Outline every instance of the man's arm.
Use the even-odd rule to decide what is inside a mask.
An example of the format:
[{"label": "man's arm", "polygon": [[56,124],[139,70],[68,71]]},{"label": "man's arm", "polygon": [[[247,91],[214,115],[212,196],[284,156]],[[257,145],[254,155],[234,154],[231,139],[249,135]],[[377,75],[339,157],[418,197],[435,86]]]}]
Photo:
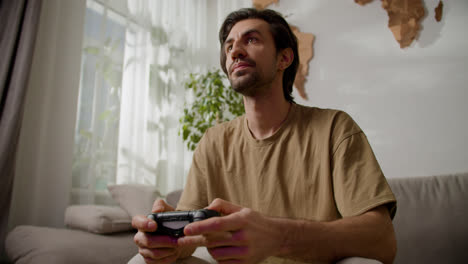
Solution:
[{"label": "man's arm", "polygon": [[284,227],[287,235],[281,247],[280,256],[306,261],[310,260],[319,259],[329,261],[337,261],[343,258],[356,256],[370,258],[378,260],[384,263],[392,263],[396,254],[396,242],[392,223],[386,206],[380,206],[361,215],[337,220],[329,222],[316,222],[301,220],[275,219],[272,221],[278,221],[278,225]]},{"label": "man's arm", "polygon": [[257,263],[270,256],[278,256],[307,262],[316,260],[327,261],[336,261],[342,258],[356,256],[375,259],[385,263],[392,263],[396,253],[396,243],[393,228],[388,211],[383,205],[361,215],[328,222],[319,222],[266,217],[248,208],[243,208],[217,198],[208,208],[218,211],[227,216],[211,218],[205,221],[190,224],[185,228],[186,237],[179,240],[179,245],[203,245],[207,247],[209,252],[217,261],[230,260],[239,260],[246,263]]}]

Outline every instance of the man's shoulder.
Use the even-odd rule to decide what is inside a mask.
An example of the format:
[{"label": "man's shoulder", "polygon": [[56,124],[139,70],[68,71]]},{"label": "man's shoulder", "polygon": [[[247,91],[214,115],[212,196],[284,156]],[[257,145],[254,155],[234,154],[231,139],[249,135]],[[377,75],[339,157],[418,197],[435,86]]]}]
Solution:
[{"label": "man's shoulder", "polygon": [[242,129],[244,120],[244,114],[243,116],[237,117],[230,121],[227,121],[216,125],[207,129],[204,136],[207,140],[213,141],[217,141],[238,136],[242,133]]},{"label": "man's shoulder", "polygon": [[231,132],[239,130],[243,129],[242,128],[242,126],[245,115],[243,115],[238,117],[237,117],[232,120],[220,123],[208,129],[210,132],[214,133]]},{"label": "man's shoulder", "polygon": [[344,111],[335,109],[326,109],[322,108],[297,105],[296,108],[296,126],[300,127],[300,130],[325,137],[330,137],[331,142],[338,142],[352,135],[362,132],[361,128],[357,124],[349,114]]},{"label": "man's shoulder", "polygon": [[334,123],[334,124],[338,123],[338,124],[351,122],[355,123],[349,114],[342,110],[327,108],[323,108],[308,106],[300,105],[298,104],[295,106],[296,110],[296,115],[300,121],[304,121],[308,120],[310,121],[314,121],[314,125],[318,124],[317,123],[326,125]]}]

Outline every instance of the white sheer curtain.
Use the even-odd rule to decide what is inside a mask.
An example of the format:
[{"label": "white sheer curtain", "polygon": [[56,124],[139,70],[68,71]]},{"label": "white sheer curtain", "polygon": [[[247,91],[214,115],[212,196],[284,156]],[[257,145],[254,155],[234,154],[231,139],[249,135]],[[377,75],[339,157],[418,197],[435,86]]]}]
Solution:
[{"label": "white sheer curtain", "polygon": [[140,183],[157,185],[162,193],[182,187],[185,173],[184,166],[184,146],[178,134],[178,121],[184,100],[184,88],[183,83],[184,77],[191,71],[199,70],[210,65],[201,65],[195,62],[194,54],[206,48],[206,30],[202,30],[207,26],[207,1],[136,1],[128,6],[131,16],[139,19],[138,23],[148,25],[152,30],[136,25],[127,27],[124,63],[126,67],[123,72],[122,91],[122,98],[119,133],[118,155],[116,183]]},{"label": "white sheer curtain", "polygon": [[[97,25],[89,27],[85,37],[79,107],[75,143],[75,157],[72,203],[103,203],[99,196],[106,193],[105,188],[106,184],[138,183],[154,185],[164,194],[183,187],[193,154],[186,149],[178,132],[180,128],[178,121],[181,115],[185,98],[184,82],[190,72],[197,72],[219,67],[218,28],[228,13],[239,8],[251,6],[251,1],[213,0],[114,0],[110,1],[88,0],[88,9],[87,20],[94,21]],[[85,90],[92,87],[93,93],[87,97]],[[99,95],[96,90],[107,91],[107,95]],[[87,65],[94,67],[87,76]],[[99,14],[101,23],[96,23],[96,14]],[[103,69],[101,65],[114,65]]]}]

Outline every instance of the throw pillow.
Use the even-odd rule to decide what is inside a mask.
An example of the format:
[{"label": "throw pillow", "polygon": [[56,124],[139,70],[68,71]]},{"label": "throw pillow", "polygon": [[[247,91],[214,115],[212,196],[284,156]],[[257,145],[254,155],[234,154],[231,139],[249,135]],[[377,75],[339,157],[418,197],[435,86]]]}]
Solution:
[{"label": "throw pillow", "polygon": [[158,190],[153,186],[144,185],[140,184],[121,184],[119,185],[109,185],[108,189],[111,194],[113,198],[129,215],[133,217],[136,215],[146,215],[151,213],[152,207],[155,200],[162,197]]},{"label": "throw pillow", "polygon": [[70,228],[77,229],[99,234],[106,234],[132,230],[131,219],[127,212],[121,208],[116,206],[88,205],[74,205],[67,208],[65,214],[65,225]]}]

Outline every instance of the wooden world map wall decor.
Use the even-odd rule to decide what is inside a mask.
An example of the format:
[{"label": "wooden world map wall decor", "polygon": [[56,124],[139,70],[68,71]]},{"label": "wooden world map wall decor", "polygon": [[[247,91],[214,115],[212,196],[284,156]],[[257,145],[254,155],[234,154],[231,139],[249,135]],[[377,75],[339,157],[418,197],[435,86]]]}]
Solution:
[{"label": "wooden world map wall decor", "polygon": [[[392,32],[395,38],[399,43],[401,48],[408,47],[417,36],[421,28],[420,22],[425,15],[424,0],[382,0],[382,6],[387,12],[389,19],[388,26]],[[438,5],[435,9],[435,18],[437,22],[441,21],[443,9],[443,4],[440,0]],[[355,2],[361,5],[364,5],[373,1],[374,0],[355,0]]]},{"label": "wooden world map wall decor", "polygon": [[279,0],[252,0],[252,1],[254,8],[259,9],[259,10],[264,9],[271,4],[276,3],[278,3]]},{"label": "wooden world map wall decor", "polygon": [[442,18],[443,6],[443,2],[441,1],[439,1],[439,3],[437,7],[435,9],[435,18],[437,22],[440,22]]},{"label": "wooden world map wall decor", "polygon": [[[422,27],[420,24],[422,19],[425,15],[424,0],[382,0],[382,6],[387,12],[389,19],[388,26],[396,40],[400,44],[400,48],[407,48],[417,36]],[[298,28],[292,25],[292,29],[298,40],[298,44],[300,63],[294,85],[301,97],[307,100],[307,95],[305,92],[305,84],[308,73],[309,63],[313,56],[313,45],[315,37],[313,34],[309,33],[300,32]],[[252,0],[253,6],[257,9],[263,9],[274,3],[278,3],[280,0]],[[443,10],[443,2],[440,0],[438,5],[435,9],[435,18],[437,22],[441,21]],[[353,0],[360,5],[364,5],[374,0]]]}]

